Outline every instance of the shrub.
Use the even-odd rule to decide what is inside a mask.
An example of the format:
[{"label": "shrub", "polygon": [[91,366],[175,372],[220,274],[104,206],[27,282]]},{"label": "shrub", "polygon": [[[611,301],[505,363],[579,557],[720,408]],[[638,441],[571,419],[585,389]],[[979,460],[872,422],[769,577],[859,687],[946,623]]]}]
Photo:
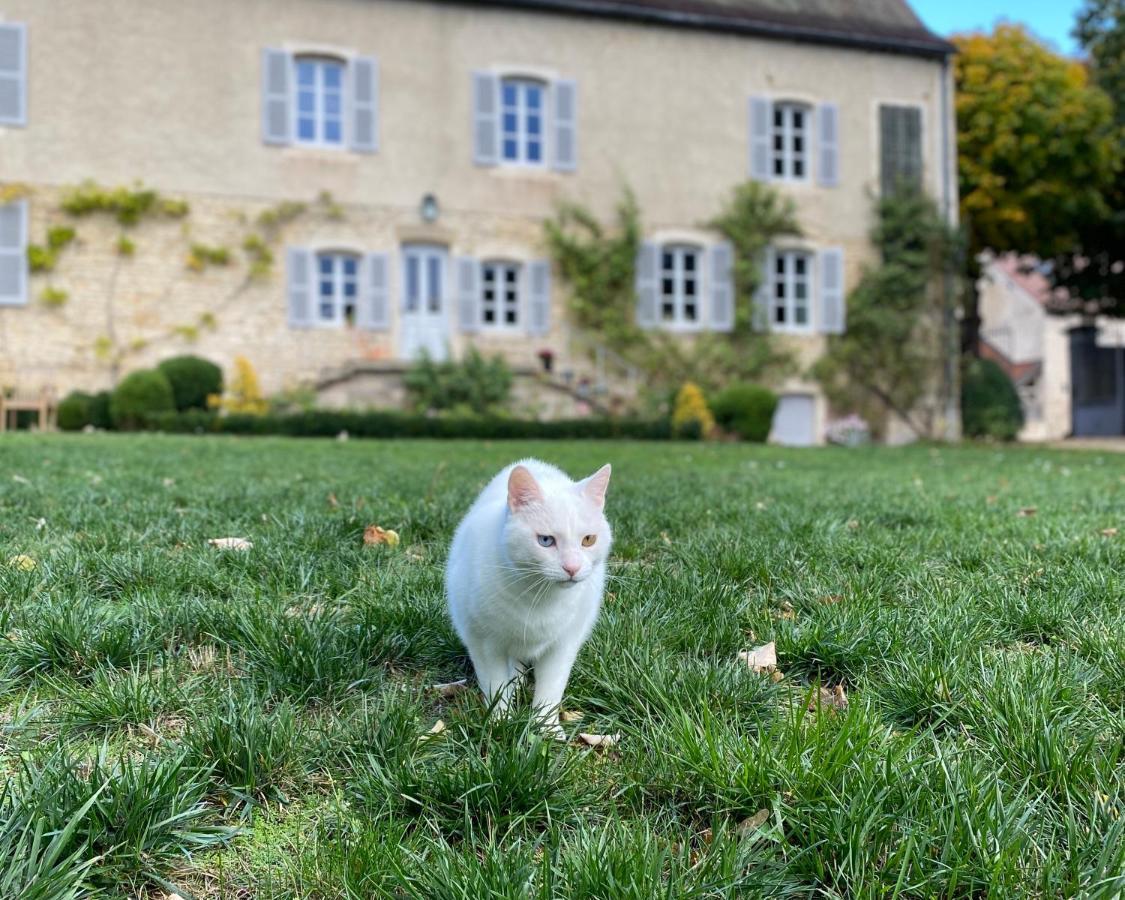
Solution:
[{"label": "shrub", "polygon": [[60,401],[57,411],[57,419],[59,428],[65,431],[76,431],[80,430],[92,422],[91,408],[93,399],[89,394],[79,391],[73,391]]},{"label": "shrub", "polygon": [[673,432],[678,436],[689,436],[693,433],[705,437],[714,429],[715,421],[700,388],[693,382],[688,381],[683,384],[676,396],[671,422]]},{"label": "shrub", "polygon": [[172,388],[166,376],[157,369],[136,371],[125,377],[112,393],[109,406],[110,416],[115,429],[130,430],[142,427],[147,417],[156,414],[170,412],[175,409]]},{"label": "shrub", "polygon": [[114,426],[110,414],[110,407],[111,391],[101,391],[91,396],[90,404],[90,421],[96,428],[109,429]]},{"label": "shrub", "polygon": [[200,357],[191,355],[183,355],[164,360],[157,367],[167,378],[171,386],[176,410],[206,409],[208,395],[223,393],[223,376],[220,367]]},{"label": "shrub", "polygon": [[249,415],[262,415],[268,411],[268,404],[263,395],[256,372],[251,362],[245,356],[237,356],[234,360],[235,372],[226,395],[213,394],[207,401],[207,406],[216,406],[229,413]]},{"label": "shrub", "polygon": [[471,348],[462,361],[436,362],[425,355],[410,367],[403,380],[417,411],[463,411],[483,415],[503,407],[509,398],[512,382],[512,373],[501,356],[485,359],[475,348]]},{"label": "shrub", "polygon": [[962,385],[962,422],[965,435],[1007,441],[1014,440],[1023,424],[1023,412],[1018,394],[1012,382],[1000,366],[992,360],[970,359],[965,367]]},{"label": "shrub", "polygon": [[733,384],[720,392],[712,399],[711,408],[715,420],[723,429],[736,435],[743,440],[758,443],[767,441],[778,400],[777,395],[763,387],[751,384]]}]

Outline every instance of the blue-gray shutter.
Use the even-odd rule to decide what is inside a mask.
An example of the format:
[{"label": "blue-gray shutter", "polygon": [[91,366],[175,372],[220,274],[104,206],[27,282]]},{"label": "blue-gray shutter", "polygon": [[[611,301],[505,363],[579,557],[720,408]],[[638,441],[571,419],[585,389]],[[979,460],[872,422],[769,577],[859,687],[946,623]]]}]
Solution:
[{"label": "blue-gray shutter", "polygon": [[775,252],[771,249],[767,249],[763,255],[761,262],[761,278],[753,299],[753,309],[752,324],[755,331],[769,331],[771,326],[770,319],[770,311],[773,286],[775,261]]},{"label": "blue-gray shutter", "polygon": [[636,261],[635,282],[637,306],[636,320],[639,327],[656,327],[658,320],[658,264],[659,248],[656,243],[645,241],[640,247]]},{"label": "blue-gray shutter", "polygon": [[577,91],[576,82],[572,80],[559,80],[554,83],[554,169],[561,171],[575,171],[577,166]]},{"label": "blue-gray shutter", "polygon": [[710,275],[710,328],[715,331],[732,331],[735,323],[735,312],[733,272],[733,245],[728,242],[721,242],[711,246],[710,251],[711,270]]},{"label": "blue-gray shutter", "polygon": [[771,144],[770,140],[772,109],[770,98],[755,96],[749,100],[749,131],[750,159],[749,174],[751,179],[761,181],[769,181],[771,177]]},{"label": "blue-gray shutter", "polygon": [[817,175],[819,184],[824,187],[836,187],[839,183],[839,118],[837,104],[826,103],[819,106],[817,127],[818,145]]},{"label": "blue-gray shutter", "polygon": [[292,117],[292,63],[290,54],[280,49],[267,48],[263,50],[262,113],[262,138],[266,144],[287,144],[291,142],[293,130]]},{"label": "blue-gray shutter", "polygon": [[351,87],[350,145],[352,150],[360,152],[376,152],[378,148],[378,106],[379,92],[378,88],[379,72],[377,60],[371,57],[360,57],[354,59],[350,67]]},{"label": "blue-gray shutter", "polygon": [[883,196],[889,196],[901,188],[920,188],[922,181],[922,114],[920,108],[882,105],[880,109],[880,139],[881,187]]},{"label": "blue-gray shutter", "polygon": [[819,257],[820,309],[820,325],[823,332],[829,334],[844,334],[846,320],[843,261],[843,249],[838,246],[821,249]]},{"label": "blue-gray shutter", "polygon": [[551,283],[550,263],[546,260],[533,260],[528,265],[528,334],[540,336],[548,334],[550,327]]},{"label": "blue-gray shutter", "polygon": [[476,165],[492,166],[497,164],[499,153],[499,81],[496,75],[492,73],[479,71],[472,74],[472,112],[473,160]]},{"label": "blue-gray shutter", "polygon": [[471,257],[460,257],[456,259],[458,321],[460,330],[465,333],[476,333],[480,326],[480,302],[481,280],[479,260]]},{"label": "blue-gray shutter", "polygon": [[370,253],[365,256],[363,271],[362,301],[357,316],[357,326],[367,330],[387,330],[390,326],[389,268],[388,256],[384,253]]},{"label": "blue-gray shutter", "polygon": [[27,257],[28,211],[27,201],[22,199],[0,206],[0,306],[25,306],[28,299],[28,264]]},{"label": "blue-gray shutter", "polygon": [[313,253],[305,248],[290,247],[287,251],[287,276],[288,320],[290,327],[306,327],[312,324],[313,317],[314,267]]},{"label": "blue-gray shutter", "polygon": [[20,23],[0,23],[0,125],[23,126],[27,125],[27,55],[26,26]]}]

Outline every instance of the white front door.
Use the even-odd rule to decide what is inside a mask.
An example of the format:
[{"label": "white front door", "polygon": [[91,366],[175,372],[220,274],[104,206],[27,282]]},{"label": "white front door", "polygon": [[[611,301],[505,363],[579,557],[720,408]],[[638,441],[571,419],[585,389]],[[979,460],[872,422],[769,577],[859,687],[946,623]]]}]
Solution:
[{"label": "white front door", "polygon": [[816,421],[816,409],[814,396],[807,394],[787,394],[781,396],[773,418],[770,438],[773,443],[789,446],[810,446],[816,443],[815,425]]},{"label": "white front door", "polygon": [[419,244],[404,246],[403,251],[403,299],[400,341],[401,357],[413,360],[424,352],[432,359],[443,360],[448,357],[448,255],[445,247]]}]

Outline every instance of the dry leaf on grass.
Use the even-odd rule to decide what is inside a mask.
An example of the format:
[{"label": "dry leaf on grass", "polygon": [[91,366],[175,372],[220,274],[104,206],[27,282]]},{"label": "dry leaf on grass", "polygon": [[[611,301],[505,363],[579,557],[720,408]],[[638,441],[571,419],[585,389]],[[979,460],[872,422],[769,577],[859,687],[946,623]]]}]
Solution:
[{"label": "dry leaf on grass", "polygon": [[224,537],[207,540],[208,544],[219,549],[241,551],[248,551],[253,547],[253,543],[247,539],[236,537]]},{"label": "dry leaf on grass", "polygon": [[847,522],[846,527],[850,530],[856,530],[860,528],[860,523],[857,519],[852,519]]},{"label": "dry leaf on grass", "polygon": [[584,718],[584,714],[580,711],[576,710],[565,710],[560,712],[560,716],[559,717],[561,722],[569,722],[580,721]]},{"label": "dry leaf on grass", "polygon": [[1017,515],[1019,517],[1030,517],[1036,515],[1038,507],[1030,506],[1028,507],[1024,507],[1018,510]]},{"label": "dry leaf on grass", "polygon": [[817,693],[810,699],[808,709],[815,712],[818,706],[840,711],[848,709],[848,698],[843,684],[838,684],[834,688],[820,687]]},{"label": "dry leaf on grass", "polygon": [[580,742],[594,748],[607,749],[615,746],[620,742],[621,736],[619,733],[604,735],[585,733],[580,733],[576,736]]},{"label": "dry leaf on grass", "polygon": [[738,654],[739,660],[744,661],[751,670],[760,673],[775,668],[777,664],[776,649],[776,644],[772,641],[765,645],[754,648],[748,651],[743,651]]},{"label": "dry leaf on grass", "polygon": [[1110,527],[1101,530],[1100,534],[1105,537],[1115,537],[1118,533],[1118,529],[1114,527]]},{"label": "dry leaf on grass", "polygon": [[17,483],[23,485],[28,485],[31,483],[30,480],[23,476],[18,474],[12,474],[12,480]]},{"label": "dry leaf on grass", "polygon": [[838,594],[826,595],[820,598],[820,603],[827,605],[833,605],[843,601],[843,596]]},{"label": "dry leaf on grass", "polygon": [[431,689],[440,696],[449,699],[469,689],[468,688],[467,679],[462,679],[451,682],[433,685]]},{"label": "dry leaf on grass", "polygon": [[398,533],[395,531],[383,528],[377,525],[371,524],[366,527],[364,533],[364,544],[368,546],[383,544],[393,547],[398,546],[400,539]]},{"label": "dry leaf on grass", "polygon": [[752,816],[744,820],[738,824],[737,829],[739,834],[745,836],[759,829],[769,819],[770,813],[769,809],[763,808],[758,811]]},{"label": "dry leaf on grass", "polygon": [[9,566],[16,568],[22,571],[30,571],[36,568],[37,564],[36,560],[29,556],[24,554],[18,554],[11,557],[8,562]]},{"label": "dry leaf on grass", "polygon": [[327,501],[330,507],[334,508],[338,508],[340,504],[339,503],[338,499],[334,493],[329,493],[327,497]]},{"label": "dry leaf on grass", "polygon": [[443,733],[446,729],[444,721],[439,719],[435,723],[429,730],[429,731],[418,738],[421,743],[432,739]]}]

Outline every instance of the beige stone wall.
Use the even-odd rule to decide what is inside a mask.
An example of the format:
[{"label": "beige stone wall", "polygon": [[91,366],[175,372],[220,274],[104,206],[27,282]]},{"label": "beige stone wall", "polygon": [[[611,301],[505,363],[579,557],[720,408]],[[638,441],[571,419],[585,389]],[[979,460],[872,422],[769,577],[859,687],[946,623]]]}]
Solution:
[{"label": "beige stone wall", "polygon": [[[626,181],[636,191],[648,232],[694,228],[711,217],[748,169],[748,98],[753,94],[840,105],[841,186],[784,185],[795,200],[808,247],[843,246],[849,287],[869,257],[870,195],[878,188],[878,106],[881,101],[918,105],[924,112],[926,186],[940,197],[940,97],[943,73],[939,63],[903,56],[604,20],[408,0],[98,0],[5,0],[2,16],[29,24],[29,128],[0,130],[0,178],[32,184],[33,237],[41,239],[56,188],[90,178],[107,185],[141,182],[192,202],[192,233],[207,244],[234,244],[246,228],[237,220],[284,200],[308,200],[329,191],[347,210],[343,223],[310,216],[293,224],[284,241],[397,253],[403,241],[428,237],[447,243],[452,253],[541,258],[541,222],[562,198],[580,201],[608,219]],[[237,352],[252,358],[268,391],[352,360],[394,355],[398,335],[287,328],[280,248],[275,276],[223,301],[233,273],[183,273],[183,235],[172,222],[138,236],[138,258],[121,266],[116,293],[123,336],[144,336],[213,311],[218,325],[190,348],[226,365]],[[261,51],[269,46],[377,56],[380,68],[380,150],[372,154],[268,146],[261,141]],[[73,293],[64,310],[0,309],[0,370],[28,382],[51,381],[61,388],[104,383],[108,375],[85,348],[105,330],[106,287],[116,265],[112,227],[82,222],[80,247],[68,252],[55,280]],[[476,69],[507,69],[576,79],[578,86],[578,168],[574,174],[474,167],[470,139],[470,73]],[[546,339],[509,336],[481,341],[531,365],[539,346],[563,346],[561,291],[555,290],[554,330]],[[441,203],[442,216],[434,228],[421,225],[417,204],[431,191]],[[187,345],[167,340],[135,355],[139,366]],[[816,358],[822,338],[802,338],[802,356]],[[398,265],[392,265],[392,307],[398,309]]]}]

